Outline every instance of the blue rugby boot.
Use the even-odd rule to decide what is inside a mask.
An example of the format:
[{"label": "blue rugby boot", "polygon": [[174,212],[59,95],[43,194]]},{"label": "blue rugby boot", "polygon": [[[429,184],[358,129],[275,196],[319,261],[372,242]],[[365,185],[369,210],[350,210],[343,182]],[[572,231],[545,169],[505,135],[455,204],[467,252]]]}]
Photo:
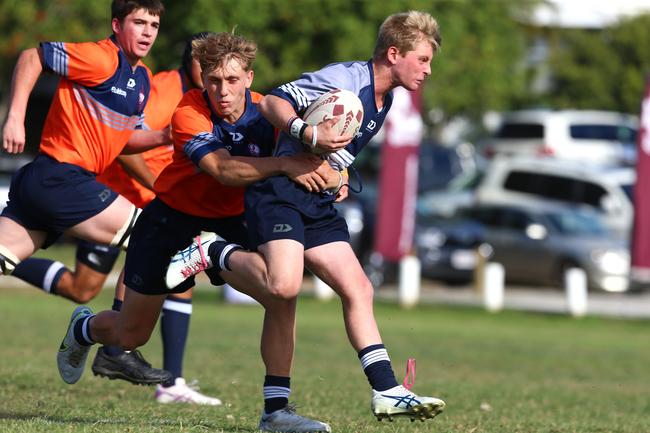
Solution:
[{"label": "blue rugby boot", "polygon": [[77,322],[93,314],[92,310],[86,306],[78,306],[72,313],[69,325],[64,338],[61,343],[57,355],[57,360],[58,370],[63,381],[69,384],[74,384],[79,380],[84,370],[86,359],[92,345],[81,345],[74,336],[74,329]]}]

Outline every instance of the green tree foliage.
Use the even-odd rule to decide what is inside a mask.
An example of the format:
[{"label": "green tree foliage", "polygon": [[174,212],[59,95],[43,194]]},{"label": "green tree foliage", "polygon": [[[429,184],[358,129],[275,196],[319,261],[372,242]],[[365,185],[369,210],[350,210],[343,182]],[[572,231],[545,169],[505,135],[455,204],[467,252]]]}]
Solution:
[{"label": "green tree foliage", "polygon": [[650,73],[650,15],[644,15],[624,20],[604,31],[596,31],[574,30],[561,32],[558,36],[558,42],[550,61],[553,73],[553,88],[548,97],[552,106],[562,107],[604,109],[634,113],[639,111],[640,103],[644,90],[646,79]]},{"label": "green tree foliage", "polygon": [[[279,84],[295,78],[303,71],[314,70],[331,62],[371,58],[378,27],[386,16],[392,13],[412,9],[427,10],[439,20],[443,37],[443,48],[432,64],[432,77],[425,88],[425,104],[428,108],[439,107],[449,117],[461,113],[477,116],[487,109],[505,109],[524,96],[526,89],[525,72],[522,63],[526,42],[525,30],[513,19],[513,14],[531,7],[536,1],[515,2],[483,0],[295,0],[185,0],[165,2],[167,11],[162,21],[160,36],[146,62],[154,71],[177,66],[185,37],[198,31],[235,31],[258,42],[259,54],[256,63],[255,90],[266,91]],[[12,66],[21,49],[35,45],[40,40],[96,40],[110,34],[110,0],[65,0],[0,0],[0,27],[4,30],[0,42],[0,89],[7,89]]]}]

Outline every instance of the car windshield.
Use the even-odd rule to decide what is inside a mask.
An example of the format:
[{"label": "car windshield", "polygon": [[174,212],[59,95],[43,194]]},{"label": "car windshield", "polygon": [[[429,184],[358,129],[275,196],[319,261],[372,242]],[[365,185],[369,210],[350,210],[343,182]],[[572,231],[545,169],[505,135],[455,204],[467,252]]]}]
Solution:
[{"label": "car windshield", "polygon": [[549,212],[545,214],[551,225],[560,233],[570,235],[604,235],[608,232],[597,216],[582,212],[572,212]]}]

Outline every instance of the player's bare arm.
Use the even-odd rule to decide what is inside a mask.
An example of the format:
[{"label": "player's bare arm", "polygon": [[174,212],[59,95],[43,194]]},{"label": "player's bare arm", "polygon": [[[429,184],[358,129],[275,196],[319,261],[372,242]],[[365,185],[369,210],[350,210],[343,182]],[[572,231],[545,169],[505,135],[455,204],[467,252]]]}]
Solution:
[{"label": "player's bare arm", "polygon": [[3,129],[3,133],[2,137],[4,150],[10,153],[20,153],[24,151],[25,141],[25,128],[24,124],[27,105],[30,95],[43,69],[42,56],[42,51],[38,48],[30,48],[22,52],[14,69],[11,85],[10,94],[10,102],[8,114]]},{"label": "player's bare arm", "polygon": [[316,156],[307,154],[288,157],[265,157],[261,158],[232,156],[224,149],[220,149],[203,157],[199,163],[199,167],[223,184],[231,186],[245,186],[268,177],[278,175],[286,175],[306,188],[309,192],[316,192],[328,188],[335,187],[338,182],[338,176],[335,171],[328,167],[325,162]]},{"label": "player's bare arm", "polygon": [[135,154],[133,155],[118,155],[117,160],[125,171],[140,184],[146,188],[153,191],[153,187],[156,177],[150,170],[141,154]]},{"label": "player's bare arm", "polygon": [[[339,116],[324,121],[315,126],[308,126],[304,132],[303,141],[307,143],[311,143],[314,135],[314,128],[318,128],[317,135],[316,147],[323,152],[331,152],[343,148],[350,143],[353,137],[348,135],[338,135],[334,127],[339,120]],[[275,95],[266,95],[260,103],[259,108],[264,117],[277,128],[287,132],[289,120],[298,115],[292,105],[287,101]]]},{"label": "player's bare arm", "polygon": [[172,140],[170,132],[170,127],[160,130],[135,130],[129,139],[121,153],[126,155],[140,153],[159,146],[164,146],[172,144]]}]

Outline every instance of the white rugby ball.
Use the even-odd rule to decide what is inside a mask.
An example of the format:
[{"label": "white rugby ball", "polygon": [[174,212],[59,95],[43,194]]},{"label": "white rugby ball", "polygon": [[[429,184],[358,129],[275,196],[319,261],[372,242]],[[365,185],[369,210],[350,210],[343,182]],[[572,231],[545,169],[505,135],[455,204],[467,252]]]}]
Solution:
[{"label": "white rugby ball", "polygon": [[348,135],[355,136],[360,129],[364,114],[363,106],[357,95],[350,91],[342,89],[335,89],[323,94],[308,107],[303,116],[303,120],[310,125],[316,125],[328,119],[338,116],[340,116],[339,121],[333,126],[339,135]]}]

